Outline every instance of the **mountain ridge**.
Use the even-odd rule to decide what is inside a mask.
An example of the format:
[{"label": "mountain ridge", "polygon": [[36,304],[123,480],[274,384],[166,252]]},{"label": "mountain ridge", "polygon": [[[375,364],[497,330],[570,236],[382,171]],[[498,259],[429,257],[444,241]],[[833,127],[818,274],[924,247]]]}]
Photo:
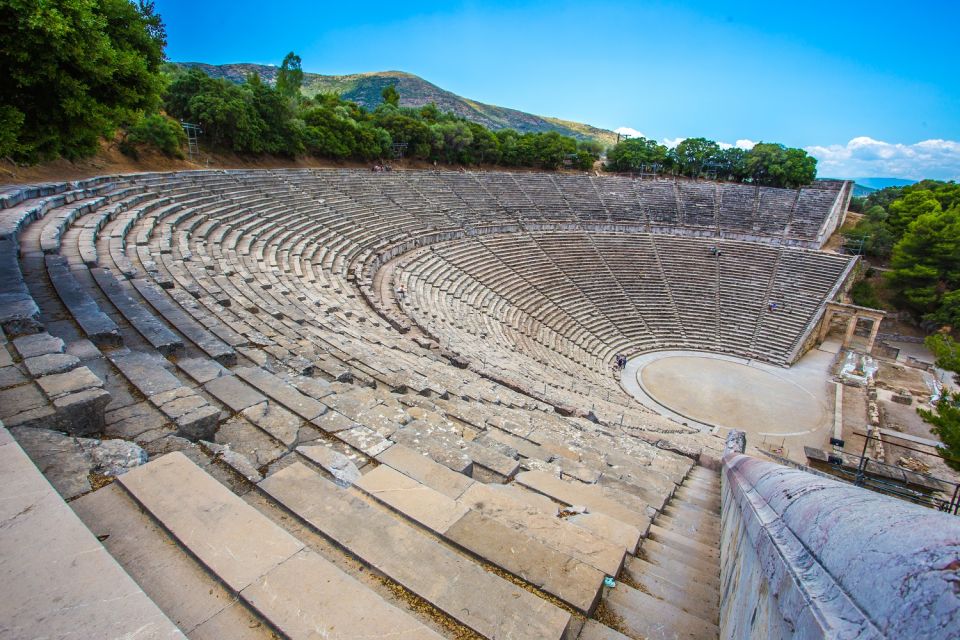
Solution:
[{"label": "mountain ridge", "polygon": [[[535,115],[515,109],[488,104],[458,95],[442,88],[414,74],[401,71],[376,71],[342,75],[328,75],[304,72],[302,93],[310,98],[318,93],[337,92],[343,99],[352,101],[368,109],[373,109],[382,101],[381,92],[386,86],[395,85],[400,95],[401,106],[420,107],[433,103],[442,111],[448,111],[494,130],[509,128],[523,133],[553,131],[580,139],[596,140],[608,146],[616,143],[617,135],[612,131],[585,124],[552,117]],[[177,62],[173,65],[185,68],[198,68],[210,76],[240,83],[251,73],[258,73],[263,80],[271,85],[275,83],[279,67],[250,63],[237,63],[214,65],[198,62]]]}]

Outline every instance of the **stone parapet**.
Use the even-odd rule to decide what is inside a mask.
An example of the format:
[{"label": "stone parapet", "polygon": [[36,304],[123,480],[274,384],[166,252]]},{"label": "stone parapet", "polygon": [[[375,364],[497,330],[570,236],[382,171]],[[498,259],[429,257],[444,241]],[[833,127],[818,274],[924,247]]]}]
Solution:
[{"label": "stone parapet", "polygon": [[778,637],[829,638],[948,638],[960,628],[960,519],[846,484],[727,450],[722,475],[721,638]]}]

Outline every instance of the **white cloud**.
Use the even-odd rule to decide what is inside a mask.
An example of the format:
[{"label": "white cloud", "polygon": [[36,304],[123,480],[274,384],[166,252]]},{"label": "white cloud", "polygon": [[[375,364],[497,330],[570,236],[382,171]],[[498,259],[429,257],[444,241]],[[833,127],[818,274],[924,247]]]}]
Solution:
[{"label": "white cloud", "polygon": [[741,149],[748,150],[752,149],[757,143],[749,139],[739,139],[734,143],[736,147]]},{"label": "white cloud", "polygon": [[622,135],[626,135],[632,138],[636,138],[645,137],[643,133],[639,131],[629,127],[622,126],[614,130],[614,132]]},{"label": "white cloud", "polygon": [[679,137],[675,138],[665,138],[661,140],[661,143],[669,148],[674,148],[686,139],[686,137]]},{"label": "white cloud", "polygon": [[818,159],[818,176],[843,178],[860,177],[895,177],[913,179],[930,178],[952,180],[960,179],[960,142],[940,139],[926,140],[912,144],[888,143],[865,136],[861,136],[852,139],[844,145],[814,146],[806,147],[806,151]]}]

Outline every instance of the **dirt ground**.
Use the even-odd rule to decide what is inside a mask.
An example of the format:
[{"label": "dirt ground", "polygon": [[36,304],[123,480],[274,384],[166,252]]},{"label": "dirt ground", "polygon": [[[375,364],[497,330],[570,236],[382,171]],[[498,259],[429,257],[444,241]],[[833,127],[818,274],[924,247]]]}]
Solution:
[{"label": "dirt ground", "polygon": [[929,398],[931,391],[923,371],[916,368],[880,360],[877,375],[877,386],[896,392],[904,390],[915,396],[922,398]]},{"label": "dirt ground", "polygon": [[[115,142],[103,141],[99,152],[93,157],[76,161],[61,159],[35,165],[19,165],[6,159],[0,159],[0,185],[30,184],[40,182],[74,180],[107,174],[208,169],[332,168],[372,168],[373,162],[336,161],[305,156],[294,159],[268,156],[246,157],[233,154],[213,153],[203,149],[198,162],[171,158],[154,151],[142,150],[136,160],[121,153]],[[448,170],[468,169],[472,171],[495,170],[508,170],[514,172],[531,172],[539,169],[526,167],[476,166],[446,165],[417,160],[400,159],[389,161],[390,166],[396,170],[410,170],[438,168]],[[562,170],[558,173],[584,173],[581,171],[568,171]]]},{"label": "dirt ground", "polygon": [[[883,421],[885,428],[896,430],[907,434],[938,441],[938,437],[930,431],[930,426],[916,413],[917,403],[908,406],[881,399],[879,405],[883,414]],[[919,460],[929,467],[929,474],[954,482],[960,482],[960,473],[950,469],[936,454],[912,451],[895,444],[897,440],[893,438],[885,438],[885,445],[888,463],[897,464],[901,457],[905,456]],[[926,450],[928,448],[904,442],[900,444],[918,449]]]}]

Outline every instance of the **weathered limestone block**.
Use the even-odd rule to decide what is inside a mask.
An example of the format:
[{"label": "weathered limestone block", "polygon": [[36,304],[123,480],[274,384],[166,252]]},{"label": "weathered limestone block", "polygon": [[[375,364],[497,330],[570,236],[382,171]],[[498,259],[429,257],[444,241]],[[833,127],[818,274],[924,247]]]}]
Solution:
[{"label": "weathered limestone block", "polygon": [[230,444],[220,444],[201,440],[201,444],[211,451],[214,455],[216,459],[220,459],[231,468],[251,482],[259,482],[263,477],[259,471],[246,456],[232,450]]},{"label": "weathered limestone block", "polygon": [[48,375],[62,373],[75,368],[80,365],[80,360],[75,356],[62,353],[50,353],[48,354],[31,357],[25,359],[24,364],[31,376],[35,378]]},{"label": "weathered limestone block", "polygon": [[74,438],[52,430],[26,427],[11,427],[10,432],[47,479],[66,500],[90,491],[89,474],[94,465],[90,454],[81,447]]},{"label": "weathered limestone block", "polygon": [[110,403],[111,395],[105,390],[101,388],[90,388],[85,390],[64,395],[54,399],[53,404],[55,411],[57,428],[74,435],[88,435],[101,433],[105,425],[105,408]]},{"label": "weathered limestone block", "polygon": [[319,445],[297,447],[297,452],[301,454],[333,476],[335,483],[341,487],[347,487],[358,481],[361,476],[358,468],[348,457],[326,446]]},{"label": "weathered limestone block", "polygon": [[277,403],[263,401],[239,412],[252,423],[289,447],[298,442],[300,426],[303,422],[302,418],[285,409]]},{"label": "weathered limestone block", "polygon": [[30,335],[18,337],[12,341],[15,348],[22,358],[29,358],[44,355],[64,352],[65,346],[63,340],[48,333],[43,332]]},{"label": "weathered limestone block", "polygon": [[103,382],[88,367],[82,366],[67,372],[43,376],[36,381],[48,398],[55,399],[66,394],[103,386]]},{"label": "weathered limestone block", "polygon": [[260,468],[273,462],[289,451],[262,431],[255,427],[246,420],[238,416],[225,421],[216,432],[215,439],[216,444],[229,445],[232,450],[247,457],[256,468]]},{"label": "weathered limestone block", "polygon": [[219,410],[208,404],[180,416],[175,421],[179,433],[190,440],[210,439],[216,431],[219,423],[220,414]]}]

